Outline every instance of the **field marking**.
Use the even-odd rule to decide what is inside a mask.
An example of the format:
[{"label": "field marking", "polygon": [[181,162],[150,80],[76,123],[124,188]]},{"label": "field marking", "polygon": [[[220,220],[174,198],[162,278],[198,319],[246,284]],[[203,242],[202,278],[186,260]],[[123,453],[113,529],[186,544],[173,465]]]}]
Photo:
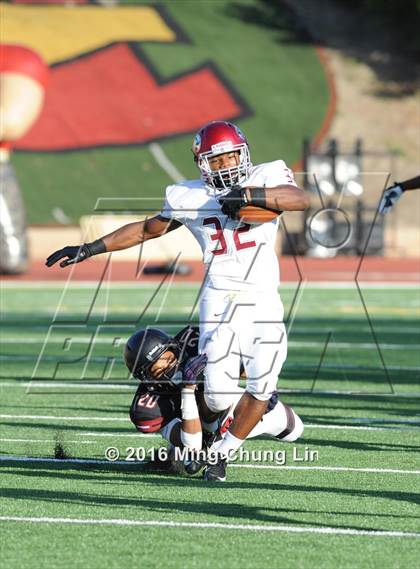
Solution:
[{"label": "field marking", "polygon": [[[120,389],[124,391],[132,390],[132,387],[138,386],[138,382],[126,382],[119,384],[113,384],[106,381],[95,382],[77,383],[70,381],[43,381],[34,379],[30,382],[20,382],[17,378],[16,381],[0,381],[0,387],[23,388],[33,387],[38,388],[49,388],[53,387],[57,388],[76,389]],[[328,395],[348,396],[356,398],[361,397],[377,397],[395,399],[420,399],[420,393],[400,393],[359,391],[349,390],[320,390],[279,388],[277,393],[300,395]]]},{"label": "field marking", "polygon": [[[312,321],[317,319],[317,317],[311,317],[304,314],[299,321],[293,325],[293,330],[287,334],[290,335],[318,335],[322,333],[328,334],[332,328],[317,328],[313,327],[308,329],[308,320],[310,325]],[[390,329],[393,323],[392,318],[388,318],[389,322],[389,326],[387,327],[380,325],[374,326],[376,332],[381,332],[381,334],[391,334],[395,337],[395,333],[402,334],[420,334],[420,327],[413,327],[409,326],[403,327],[393,327]],[[39,331],[44,332],[44,336],[48,332],[51,326],[41,325],[34,325],[22,326],[18,323],[14,323],[15,327],[22,328],[26,331]],[[358,330],[358,334],[363,333],[371,335],[371,329],[366,326],[361,326]],[[72,325],[68,326],[68,323],[62,323],[58,321],[53,326],[60,327],[72,327]],[[79,328],[83,325],[84,327],[89,328],[89,326],[75,321],[75,328]],[[92,325],[91,326],[92,331],[96,330],[98,326]],[[337,333],[341,333],[344,328],[337,328]],[[198,326],[198,321],[194,323]],[[300,330],[298,326],[302,327]],[[150,313],[156,313],[156,311]]]},{"label": "field marking", "polygon": [[[41,338],[27,338],[9,337],[1,340],[1,344],[18,344],[22,345],[41,344],[45,342],[45,336]],[[371,349],[377,346],[374,342],[362,342],[358,343],[348,342],[331,342],[331,345],[337,348],[348,349]],[[92,336],[85,336],[77,337],[71,339],[72,344],[101,344],[108,345],[113,341],[113,337],[105,338],[96,338],[92,343]],[[392,350],[401,350],[403,351],[410,350],[420,351],[420,344],[406,344],[384,343],[378,342],[379,346],[383,349]],[[309,341],[296,341],[292,340],[288,342],[288,347],[298,347],[317,348],[325,346],[325,342]],[[48,339],[47,344],[61,345],[68,339],[68,335],[61,338]],[[121,341],[124,342],[129,338],[127,337],[121,337]],[[36,356],[29,356],[35,358]]]},{"label": "field marking", "polygon": [[[0,442],[14,442],[37,443],[42,443],[44,444],[57,443],[57,440],[53,439],[26,439],[6,438],[0,438]],[[88,441],[80,440],[68,441],[66,440],[64,444],[97,444],[97,441]]]},{"label": "field marking", "polygon": [[[297,466],[293,465],[261,464],[245,464],[231,463],[228,468],[269,469],[303,471],[350,472],[370,473],[379,474],[397,474],[420,475],[420,470],[389,469],[385,468],[355,467],[317,466]],[[74,458],[62,459],[43,457],[28,457],[9,455],[0,455],[0,462],[29,462],[52,463],[82,464],[91,465],[117,465],[115,466],[146,465],[150,461],[125,461],[123,460],[111,461],[100,459],[80,459]]]},{"label": "field marking", "polygon": [[162,438],[159,433],[143,433],[139,432],[131,433],[113,433],[91,432],[85,432],[81,433],[77,433],[77,436],[84,436],[108,437],[115,438],[113,437],[124,438],[135,438],[139,437],[150,438]]},{"label": "field marking", "polygon": [[24,415],[4,414],[0,414],[0,418],[7,419],[47,420],[72,421],[93,421],[116,422],[125,422],[130,423],[130,420],[128,416],[123,418],[123,417],[102,417],[80,416],[62,416],[40,415]]},{"label": "field marking", "polygon": [[401,394],[386,392],[375,392],[347,390],[322,390],[300,389],[279,388],[278,393],[301,395],[335,395],[356,397],[383,397],[392,399],[393,398],[398,398],[407,399],[420,398],[420,392],[416,393],[399,393]]},{"label": "field marking", "polygon": [[157,163],[174,182],[177,183],[184,181],[187,178],[179,171],[174,164],[168,157],[160,145],[161,144],[155,143],[149,143],[148,148]]},{"label": "field marking", "polygon": [[[0,354],[0,361],[19,361],[23,362],[28,361],[35,361],[65,363],[69,364],[74,363],[80,363],[80,361],[89,361],[89,363],[106,363],[115,358],[108,356],[94,356],[75,362],[74,359],[67,359],[60,355],[54,356],[42,356],[14,354],[10,355]],[[323,363],[321,369],[342,369],[373,370],[378,370],[382,371],[382,368],[377,366],[346,364],[335,364]],[[284,369],[314,369],[318,367],[318,364],[300,363],[286,363]],[[394,371],[419,371],[419,366],[403,366],[387,365],[387,370]],[[123,361],[119,362],[116,362],[123,366]]]},{"label": "field marking", "polygon": [[[406,420],[392,419],[379,418],[353,417],[341,417],[342,420],[353,422],[368,423],[391,423],[407,425],[420,425],[420,420],[415,420],[417,419],[412,420],[410,419]],[[413,416],[418,416],[418,414],[413,414]]]},{"label": "field marking", "polygon": [[[361,364],[357,365],[351,364],[331,364],[322,362],[321,369],[338,369],[361,370],[361,371],[368,370],[383,371],[383,368],[380,366],[373,366]],[[286,363],[283,369],[314,369],[318,367],[318,364],[302,363]],[[419,371],[419,366],[405,366],[387,365],[386,369],[390,371]]]},{"label": "field marking", "polygon": [[[41,420],[64,421],[76,421],[99,422],[121,422],[130,423],[129,417],[122,417],[72,416],[35,415],[15,414],[0,414],[0,419],[21,420]],[[374,426],[356,425],[328,424],[317,424],[305,423],[305,428],[347,430],[365,430],[376,431],[403,430],[418,431],[419,429],[415,427]]]},{"label": "field marking", "polygon": [[[313,471],[344,472],[356,472],[386,474],[403,474],[420,475],[420,470],[412,470],[360,467],[313,466],[278,465],[245,464],[230,463],[229,467],[237,468],[291,470],[300,471],[304,470]],[[43,457],[27,457],[8,455],[0,456],[0,461],[5,462],[30,462],[59,463],[97,465],[143,465],[148,464],[148,461],[125,461],[123,460],[111,461],[100,459],[78,459],[76,458],[62,459]]]},{"label": "field marking", "polygon": [[105,525],[118,526],[129,526],[164,527],[175,528],[179,527],[196,528],[250,531],[277,532],[292,533],[307,533],[337,535],[365,536],[376,537],[389,537],[420,538],[420,533],[412,532],[377,530],[358,530],[350,528],[318,527],[303,527],[276,525],[238,524],[231,524],[212,522],[184,522],[153,520],[107,519],[42,517],[16,516],[0,516],[0,521],[9,522],[17,522],[57,524]]},{"label": "field marking", "polygon": [[[294,290],[301,282],[305,284],[305,291],[307,288],[320,289],[356,289],[356,283],[354,280],[333,282],[334,281],[319,281],[313,282],[307,281],[283,281],[280,286],[280,294],[282,289],[290,289]],[[57,289],[61,290],[65,285],[67,281],[63,280],[55,280],[44,281],[40,280],[32,281],[5,281],[0,279],[0,288],[8,289],[43,288]],[[414,282],[401,281],[383,282],[364,281],[360,278],[357,283],[364,288],[373,289],[393,289],[397,290],[402,289],[418,289],[418,283]],[[115,280],[108,284],[115,289],[123,289],[156,288],[156,282],[152,281],[147,282],[135,281],[121,281]],[[98,285],[98,281],[90,280],[83,280],[81,281],[73,281],[70,285],[70,290],[80,288],[96,288]],[[177,288],[190,288],[199,289],[201,282],[172,282],[170,287]]]},{"label": "field marking", "polygon": [[378,468],[358,467],[339,467],[317,466],[291,466],[286,465],[282,466],[279,465],[241,464],[234,463],[229,465],[229,467],[240,468],[270,469],[297,470],[301,471],[305,470],[312,471],[345,472],[354,472],[388,474],[407,474],[418,475],[420,474],[420,470],[383,469]]},{"label": "field marking", "polygon": [[0,381],[0,387],[22,387],[26,388],[29,387],[48,388],[52,387],[59,388],[96,389],[100,388],[105,390],[108,389],[118,389],[130,391],[133,391],[133,387],[138,387],[138,382],[115,384],[107,384],[106,381],[93,383],[80,383],[61,381],[44,381],[32,380],[32,382],[28,382],[22,383],[10,381]]},{"label": "field marking", "polygon": [[391,430],[404,431],[418,431],[420,428],[410,427],[396,427],[392,426],[386,427],[376,426],[354,425],[328,424],[308,424],[304,423],[305,428],[323,429],[344,430],[356,430],[379,431],[387,431]]}]

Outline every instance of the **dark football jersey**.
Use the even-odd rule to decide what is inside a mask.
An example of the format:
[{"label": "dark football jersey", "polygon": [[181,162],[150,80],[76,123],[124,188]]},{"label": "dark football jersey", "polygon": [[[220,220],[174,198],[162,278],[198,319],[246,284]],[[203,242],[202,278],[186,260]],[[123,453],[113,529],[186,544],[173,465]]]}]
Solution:
[{"label": "dark football jersey", "polygon": [[179,388],[176,384],[177,379],[176,375],[172,380],[174,382],[169,385],[161,386],[160,389],[153,389],[149,386],[141,383],[140,384],[134,397],[130,409],[130,416],[131,420],[138,430],[145,433],[150,433],[158,431],[176,417],[181,417],[181,391],[182,367],[188,359],[198,354],[199,328],[194,326],[187,326],[178,333],[174,338],[180,346],[179,368],[176,373],[179,377]]},{"label": "dark football jersey", "polygon": [[[139,431],[145,433],[152,433],[158,431],[175,418],[181,418],[181,395],[182,367],[190,358],[198,355],[199,328],[194,326],[187,326],[178,333],[175,338],[180,347],[180,362],[179,369],[176,373],[180,376],[179,381],[179,385],[173,384],[162,386],[160,390],[152,389],[148,385],[140,383],[131,405],[130,410],[130,419]],[[272,410],[279,399],[276,391],[270,399],[266,412]],[[198,390],[203,389],[203,382],[198,383]],[[176,383],[176,378],[171,380]],[[241,364],[241,372],[244,370]]]}]

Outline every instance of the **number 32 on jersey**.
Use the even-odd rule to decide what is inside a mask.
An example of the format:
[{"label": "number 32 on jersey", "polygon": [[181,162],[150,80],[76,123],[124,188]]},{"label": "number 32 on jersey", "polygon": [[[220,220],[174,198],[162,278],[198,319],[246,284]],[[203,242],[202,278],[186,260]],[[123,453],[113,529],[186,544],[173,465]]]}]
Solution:
[{"label": "number 32 on jersey", "polygon": [[237,251],[254,247],[256,246],[256,242],[252,240],[247,241],[243,234],[248,233],[251,228],[249,224],[244,224],[231,231],[225,231],[219,218],[215,216],[204,218],[203,222],[203,226],[207,226],[214,229],[209,235],[210,239],[215,242],[215,247],[209,251],[216,256],[227,254],[228,250],[228,243],[229,235],[232,234],[234,246]]}]

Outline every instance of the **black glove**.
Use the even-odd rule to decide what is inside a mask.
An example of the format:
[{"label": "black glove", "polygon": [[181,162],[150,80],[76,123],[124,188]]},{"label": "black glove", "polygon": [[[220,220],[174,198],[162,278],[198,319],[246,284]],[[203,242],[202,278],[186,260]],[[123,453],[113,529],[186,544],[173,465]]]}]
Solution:
[{"label": "black glove", "polygon": [[229,193],[220,200],[222,207],[222,212],[226,215],[233,219],[237,219],[237,214],[242,207],[248,203],[245,193],[245,188],[241,188],[240,186],[233,186]]},{"label": "black glove", "polygon": [[60,267],[64,268],[65,267],[72,264],[78,263],[94,255],[102,253],[106,251],[106,247],[103,241],[100,239],[91,243],[74,246],[67,246],[55,252],[48,257],[45,263],[47,267],[50,267],[63,258],[65,259],[60,263]]}]

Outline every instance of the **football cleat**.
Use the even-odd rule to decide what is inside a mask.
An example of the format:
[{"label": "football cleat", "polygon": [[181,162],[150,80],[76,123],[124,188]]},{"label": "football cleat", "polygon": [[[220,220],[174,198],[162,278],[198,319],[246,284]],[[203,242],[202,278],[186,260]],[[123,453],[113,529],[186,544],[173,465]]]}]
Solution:
[{"label": "football cleat", "polygon": [[197,459],[193,459],[189,461],[185,461],[184,464],[184,468],[186,473],[191,476],[196,474],[204,467],[206,463],[205,460],[201,459],[198,457]]},{"label": "football cleat", "polygon": [[226,480],[226,476],[227,458],[219,454],[217,461],[212,464],[208,463],[204,471],[203,478],[208,481],[223,482]]}]

